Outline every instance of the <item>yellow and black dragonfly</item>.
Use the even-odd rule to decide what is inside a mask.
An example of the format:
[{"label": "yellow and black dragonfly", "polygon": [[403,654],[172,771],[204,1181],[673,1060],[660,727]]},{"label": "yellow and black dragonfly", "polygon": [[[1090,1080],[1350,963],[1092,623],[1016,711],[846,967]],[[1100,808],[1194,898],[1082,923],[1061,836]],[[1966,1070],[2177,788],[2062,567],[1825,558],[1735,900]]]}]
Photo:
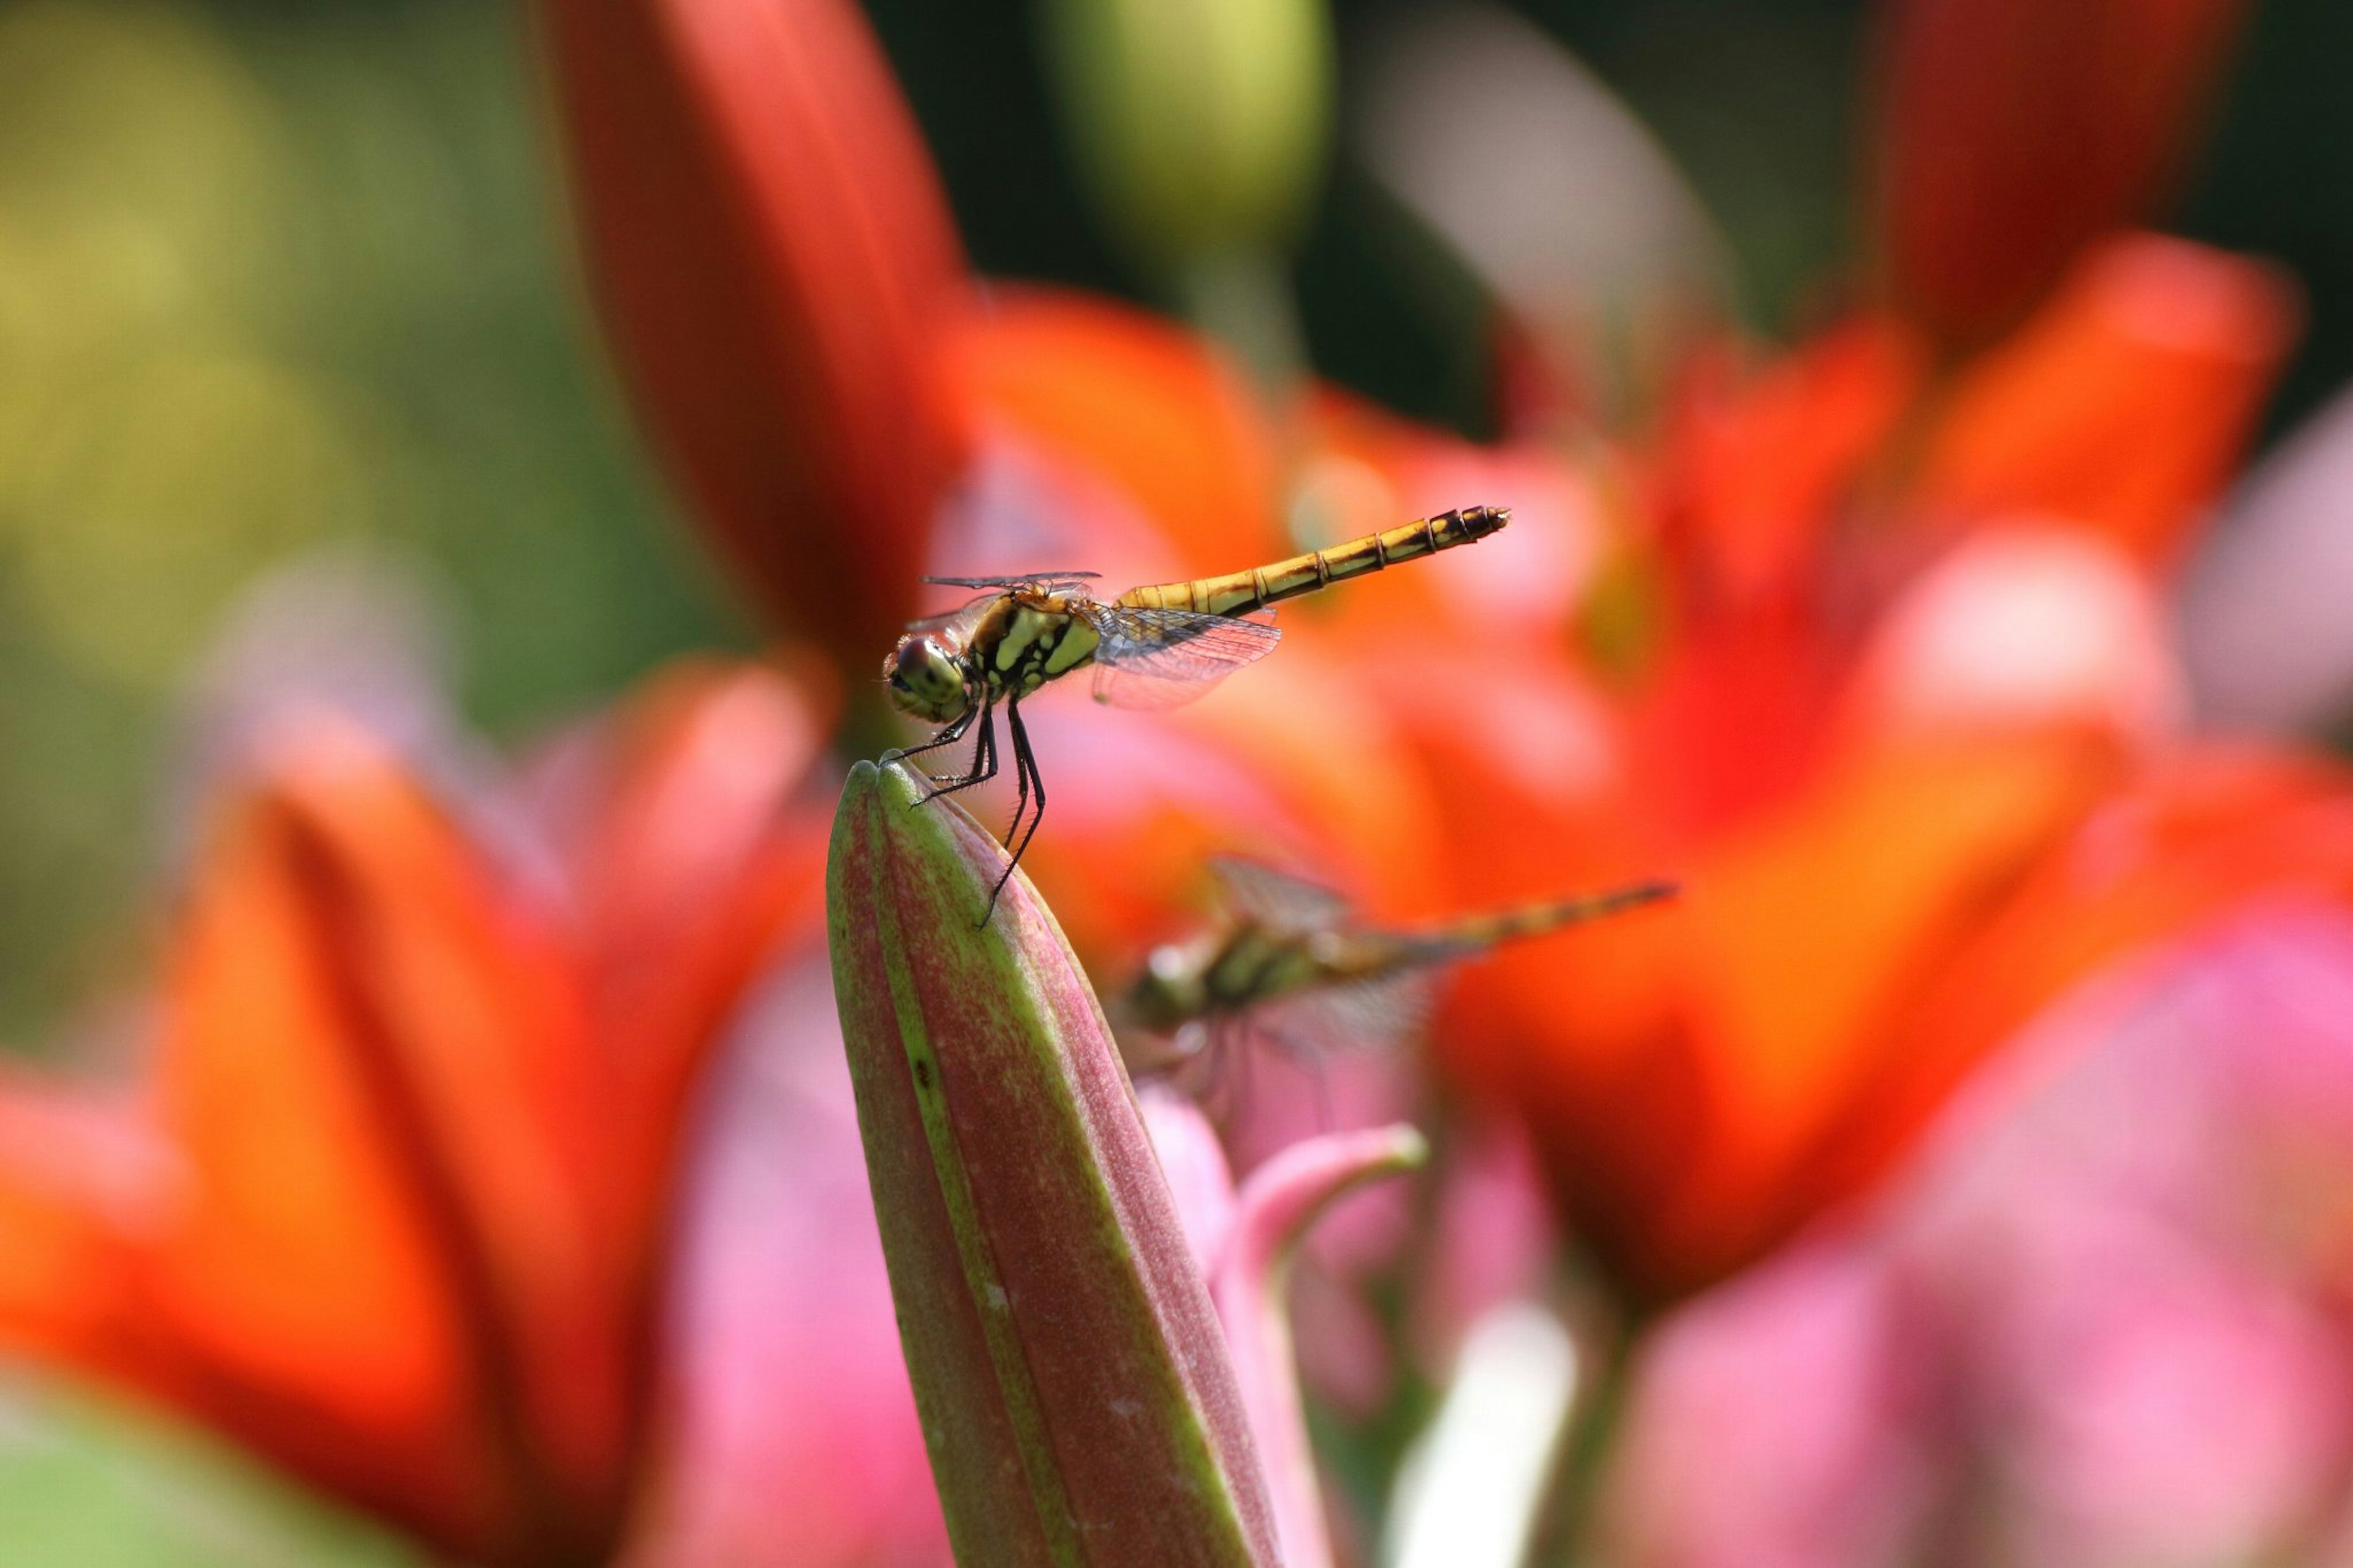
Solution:
[{"label": "yellow and black dragonfly", "polygon": [[978,726],[972,765],[961,774],[935,777],[925,801],[982,784],[997,773],[995,710],[1004,705],[1018,787],[1006,871],[990,895],[989,912],[1042,818],[1046,794],[1019,711],[1020,700],[1054,679],[1092,665],[1097,700],[1123,707],[1166,708],[1192,700],[1222,678],[1270,653],[1279,639],[1271,605],[1395,564],[1484,539],[1507,525],[1507,509],[1478,507],[1455,510],[1249,570],[1190,581],[1135,587],[1107,602],[1092,595],[1092,572],[1040,572],[1004,577],[932,577],[927,583],[982,591],[959,610],[912,625],[884,661],[883,674],[893,705],[913,717],[942,726],[929,742],[899,753],[908,757],[953,744]]},{"label": "yellow and black dragonfly", "polygon": [[1130,1050],[1131,1066],[1139,1070],[1166,1070],[1226,1054],[1219,1047],[1234,1034],[1251,1033],[1310,1062],[1331,1049],[1391,1041],[1419,1023],[1438,966],[1482,954],[1504,943],[1532,938],[1669,899],[1678,890],[1670,881],[1651,880],[1457,920],[1419,931],[1388,931],[1353,922],[1343,899],[1326,888],[1251,860],[1219,857],[1209,863],[1222,906],[1220,922],[1191,941],[1156,948],[1112,1008],[1115,1020],[1167,1042],[1162,1052]]}]

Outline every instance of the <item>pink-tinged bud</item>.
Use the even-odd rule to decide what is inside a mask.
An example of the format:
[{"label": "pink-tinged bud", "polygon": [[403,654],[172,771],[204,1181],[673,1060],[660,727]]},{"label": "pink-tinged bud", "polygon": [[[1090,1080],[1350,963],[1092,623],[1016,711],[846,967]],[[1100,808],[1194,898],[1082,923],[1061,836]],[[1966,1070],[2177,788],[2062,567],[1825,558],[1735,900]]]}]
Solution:
[{"label": "pink-tinged bud", "polygon": [[920,135],[857,5],[838,0],[547,0],[539,9],[586,264],[605,328],[651,439],[712,543],[764,606],[861,675],[913,610],[935,508],[961,462],[961,433],[931,384],[927,345],[966,291],[959,244]]},{"label": "pink-tinged bud", "polygon": [[1989,339],[2026,312],[2088,240],[2143,219],[2166,192],[2227,58],[2243,5],[2237,0],[1894,0],[1883,39],[1873,197],[1885,279],[1900,303],[1954,344]]},{"label": "pink-tinged bud", "polygon": [[1417,1129],[1402,1124],[1314,1137],[1288,1147],[1252,1172],[1240,1186],[1232,1227],[1210,1282],[1270,1479],[1286,1568],[1330,1568],[1332,1554],[1298,1386],[1286,1298],[1290,1258],[1306,1229],[1332,1201],[1366,1181],[1414,1169],[1428,1161],[1428,1144]]},{"label": "pink-tinged bud", "polygon": [[1333,1554],[1324,1515],[1319,1478],[1305,1424],[1286,1301],[1289,1264],[1303,1234],[1336,1199],[1366,1181],[1411,1170],[1427,1162],[1429,1145],[1418,1131],[1404,1124],[1323,1134],[1290,1145],[1254,1170],[1237,1192],[1217,1133],[1195,1104],[1170,1090],[1146,1084],[1137,1097],[1160,1163],[1171,1187],[1196,1260],[1209,1280],[1273,1502],[1285,1568],[1331,1568]]},{"label": "pink-tinged bud", "polygon": [[951,801],[916,806],[916,779],[902,767],[853,766],[836,818],[828,889],[835,987],[901,1333],[937,1485],[958,1561],[995,1565],[1134,1563],[1259,1565],[1279,1563],[1272,1513],[1219,1324],[1093,994],[1051,915],[1018,877],[984,922],[990,889],[1006,867],[1002,850]]}]

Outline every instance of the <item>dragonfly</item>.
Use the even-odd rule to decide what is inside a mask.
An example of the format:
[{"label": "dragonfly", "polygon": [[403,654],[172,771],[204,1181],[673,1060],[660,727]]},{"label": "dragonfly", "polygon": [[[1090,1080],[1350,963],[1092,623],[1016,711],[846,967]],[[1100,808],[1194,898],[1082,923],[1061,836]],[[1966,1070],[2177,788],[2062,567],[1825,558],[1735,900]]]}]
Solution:
[{"label": "dragonfly", "polygon": [[934,787],[917,805],[984,784],[998,773],[996,713],[1004,710],[1018,786],[1016,811],[1005,840],[1011,853],[981,919],[984,926],[1045,815],[1046,791],[1019,709],[1023,700],[1056,679],[1092,665],[1096,700],[1122,707],[1155,709],[1178,706],[1272,650],[1280,637],[1271,605],[1388,566],[1477,542],[1507,526],[1508,509],[1481,506],[1453,510],[1247,570],[1194,580],[1134,587],[1109,601],[1094,597],[1092,572],[1037,572],[1000,577],[926,577],[925,583],[975,590],[978,595],[955,611],[911,625],[884,661],[882,675],[894,707],[938,728],[930,741],[896,753],[906,758],[954,745],[976,730],[971,765],[960,774],[930,777]]},{"label": "dragonfly", "polygon": [[1672,881],[1652,879],[1463,918],[1423,930],[1393,931],[1354,922],[1344,900],[1331,889],[1256,861],[1219,856],[1209,865],[1223,912],[1222,921],[1193,941],[1155,948],[1113,1007],[1119,1020],[1166,1040],[1173,1048],[1158,1055],[1130,1053],[1139,1070],[1162,1069],[1219,1055],[1219,1043],[1246,1028],[1310,1060],[1332,1047],[1392,1039],[1419,1019],[1434,969],[1493,949],[1665,900],[1679,891]]}]

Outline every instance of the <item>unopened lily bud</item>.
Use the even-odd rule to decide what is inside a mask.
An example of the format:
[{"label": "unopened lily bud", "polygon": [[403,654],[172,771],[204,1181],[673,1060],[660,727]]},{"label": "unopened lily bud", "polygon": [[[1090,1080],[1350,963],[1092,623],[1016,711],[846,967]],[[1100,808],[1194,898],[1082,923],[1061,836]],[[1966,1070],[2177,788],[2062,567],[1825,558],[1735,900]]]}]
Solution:
[{"label": "unopened lily bud", "polygon": [[1324,167],[1329,132],[1333,43],[1322,0],[1054,0],[1045,14],[1050,62],[1072,144],[1107,222],[1144,261],[1174,275],[1210,258],[1282,248],[1303,226]]},{"label": "unopened lily bud", "polygon": [[1874,226],[1886,289],[1910,316],[1957,348],[1996,337],[2031,310],[2091,242],[2144,220],[2161,204],[2212,99],[2247,9],[2242,0],[1893,0],[1883,14],[1873,184]]},{"label": "unopened lily bud", "polygon": [[953,801],[917,806],[919,774],[862,763],[853,767],[836,817],[828,888],[834,979],[871,1179],[906,1358],[957,1561],[993,1564],[1178,1563],[1255,1567],[1278,1562],[1273,1515],[1215,1310],[1140,1120],[1096,998],[1050,914],[1018,876],[984,921],[1005,854]]}]

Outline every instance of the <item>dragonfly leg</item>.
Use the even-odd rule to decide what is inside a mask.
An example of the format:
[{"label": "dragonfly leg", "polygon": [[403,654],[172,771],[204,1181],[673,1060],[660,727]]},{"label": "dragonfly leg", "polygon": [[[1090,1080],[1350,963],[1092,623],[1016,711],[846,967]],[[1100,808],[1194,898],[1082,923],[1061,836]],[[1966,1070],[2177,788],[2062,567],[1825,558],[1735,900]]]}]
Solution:
[{"label": "dragonfly leg", "polygon": [[[1017,705],[1009,701],[1008,707],[1008,724],[1014,743],[1017,766],[1026,763],[1029,800],[1031,810],[1028,830],[1021,836],[1018,847],[1013,852],[1013,859],[1018,862],[1041,823],[1046,803],[1046,792],[1041,773]],[[1015,826],[1018,826],[1019,814],[1017,810]]]},{"label": "dragonfly leg", "polygon": [[[1008,698],[1007,713],[1018,779],[1020,784],[1020,800],[1008,836],[1008,863],[992,890],[982,924],[991,917],[996,904],[1043,818],[1047,793],[1015,698]],[[1024,805],[1031,808],[1027,832],[1020,831]]]},{"label": "dragonfly leg", "polygon": [[[1026,731],[1019,717],[1017,701],[1008,699],[1007,717],[1014,743],[1017,780],[1017,805],[1004,840],[1008,847],[1014,844],[1020,832],[1023,817],[1030,800],[1030,784],[1034,760],[1028,757]],[[1015,849],[1012,858],[1018,862],[1019,851]]]},{"label": "dragonfly leg", "polygon": [[997,754],[996,745],[993,704],[981,710],[980,732],[976,748],[974,765],[966,774],[944,781],[935,781],[937,786],[912,804],[918,806],[940,796],[975,786],[994,777],[997,771]]},{"label": "dragonfly leg", "polygon": [[1315,1131],[1320,1134],[1334,1131],[1335,1119],[1331,1087],[1324,1053],[1314,1046],[1286,1033],[1261,1030],[1267,1039],[1277,1047],[1308,1079],[1315,1113]]},{"label": "dragonfly leg", "polygon": [[1212,1045],[1220,1105],[1213,1116],[1222,1128],[1233,1129],[1248,1112],[1250,1100],[1256,1043],[1250,1030],[1232,1014],[1219,1014],[1212,1021]]},{"label": "dragonfly leg", "polygon": [[885,754],[884,761],[905,760],[955,743],[967,732],[979,711],[978,707],[973,707],[940,731],[929,741],[913,747],[893,749]]}]

